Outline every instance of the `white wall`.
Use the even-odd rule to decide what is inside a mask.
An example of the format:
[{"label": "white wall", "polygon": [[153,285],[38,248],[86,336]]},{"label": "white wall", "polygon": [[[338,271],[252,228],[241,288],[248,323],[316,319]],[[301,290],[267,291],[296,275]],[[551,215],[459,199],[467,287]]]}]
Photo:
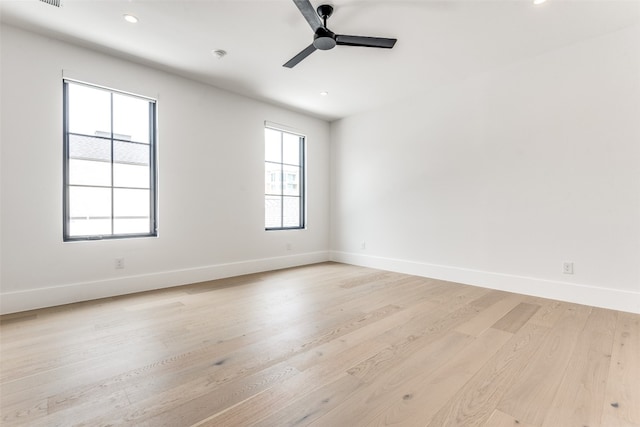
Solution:
[{"label": "white wall", "polygon": [[[335,122],[330,126],[322,121],[242,97],[166,73],[3,25],[0,41],[1,116],[0,129],[0,312],[9,312],[319,261],[328,259],[329,206],[332,202],[331,257],[336,260],[640,313],[640,28],[636,27],[582,42],[402,103]],[[62,243],[62,70],[73,76],[116,88],[159,98],[160,238]],[[308,135],[308,230],[268,233],[263,230],[262,173],[264,119],[300,129]],[[575,262],[575,275],[561,275],[562,261]],[[125,257],[126,269],[114,270],[114,258]],[[331,164],[331,186],[327,174]]]},{"label": "white wall", "polygon": [[[1,236],[1,312],[9,312],[295,265],[327,260],[329,255],[329,127],[328,123],[146,67],[3,25],[1,31]],[[63,243],[62,235],[62,69],[69,75],[94,83],[158,98],[159,119],[159,238]],[[265,119],[298,129],[307,135],[308,228],[302,231],[264,232],[263,173],[263,132]],[[125,257],[125,270],[114,270],[115,257]]]},{"label": "white wall", "polygon": [[[336,260],[622,310],[640,312],[640,29],[636,26],[560,49],[432,93],[421,94],[406,102],[332,123],[332,258]],[[575,275],[562,275],[562,261],[574,261]]]}]

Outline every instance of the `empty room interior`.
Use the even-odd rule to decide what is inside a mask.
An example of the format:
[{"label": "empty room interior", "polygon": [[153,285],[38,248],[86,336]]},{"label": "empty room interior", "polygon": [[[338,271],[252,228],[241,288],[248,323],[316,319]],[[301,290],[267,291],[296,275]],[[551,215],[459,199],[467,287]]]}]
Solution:
[{"label": "empty room interior", "polygon": [[640,427],[640,0],[332,0],[181,0],[3,0],[0,6],[0,423],[4,426],[317,426]]}]

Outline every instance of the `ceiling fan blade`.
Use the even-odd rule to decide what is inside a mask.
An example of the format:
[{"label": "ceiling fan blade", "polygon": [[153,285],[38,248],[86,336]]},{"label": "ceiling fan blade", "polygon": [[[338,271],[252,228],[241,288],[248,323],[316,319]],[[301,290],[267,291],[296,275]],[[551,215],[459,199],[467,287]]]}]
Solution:
[{"label": "ceiling fan blade", "polygon": [[293,0],[293,1],[309,24],[314,32],[319,28],[324,26],[315,9],[311,4],[309,0]]},{"label": "ceiling fan blade", "polygon": [[286,63],[282,66],[289,68],[292,68],[312,53],[316,50],[315,45],[311,44],[299,53],[296,55]]},{"label": "ceiling fan blade", "polygon": [[386,38],[372,37],[356,36],[344,35],[336,35],[336,45],[359,46],[363,47],[386,48],[393,48],[397,40],[397,39]]}]

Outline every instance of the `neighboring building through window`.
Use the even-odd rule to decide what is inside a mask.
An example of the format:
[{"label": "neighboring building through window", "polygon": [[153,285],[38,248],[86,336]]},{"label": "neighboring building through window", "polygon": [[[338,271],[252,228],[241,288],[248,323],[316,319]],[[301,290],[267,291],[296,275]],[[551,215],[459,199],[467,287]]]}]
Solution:
[{"label": "neighboring building through window", "polygon": [[305,228],[304,198],[304,146],[305,140],[304,136],[277,129],[265,127],[265,229],[270,230],[293,229]]},{"label": "neighboring building through window", "polygon": [[76,240],[152,236],[157,235],[156,224],[156,104],[154,100],[64,79],[64,240]]}]

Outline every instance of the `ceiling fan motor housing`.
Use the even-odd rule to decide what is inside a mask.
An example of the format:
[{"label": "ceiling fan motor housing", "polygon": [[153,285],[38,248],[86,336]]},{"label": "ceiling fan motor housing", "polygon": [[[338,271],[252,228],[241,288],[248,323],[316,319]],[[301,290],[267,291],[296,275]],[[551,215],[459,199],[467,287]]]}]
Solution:
[{"label": "ceiling fan motor housing", "polygon": [[319,50],[327,50],[331,49],[336,46],[336,35],[331,31],[325,28],[319,27],[314,36],[313,46]]}]

